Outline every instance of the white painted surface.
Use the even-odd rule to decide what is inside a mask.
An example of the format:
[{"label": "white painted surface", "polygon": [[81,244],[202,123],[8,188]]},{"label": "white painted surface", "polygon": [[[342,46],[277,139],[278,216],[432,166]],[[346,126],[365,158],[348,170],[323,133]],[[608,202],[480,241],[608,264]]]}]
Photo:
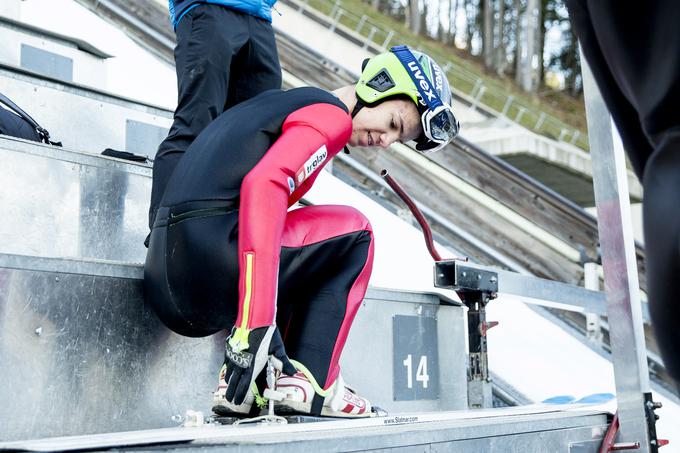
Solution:
[{"label": "white painted surface", "polygon": [[20,0],[2,0],[0,3],[0,16],[9,18],[15,20],[19,19],[20,9]]},{"label": "white painted surface", "polygon": [[0,61],[12,65],[21,66],[21,54],[22,44],[60,55],[69,59],[73,62],[73,82],[94,87],[107,87],[107,79],[106,60],[79,50],[75,46],[61,42],[56,42],[48,38],[40,37],[2,25],[0,25],[0,40],[3,44],[0,48]]},{"label": "white painted surface", "polygon": [[[90,11],[73,0],[26,0],[21,2],[20,21],[64,35],[81,39],[114,56],[105,62],[106,73],[105,82],[94,87],[174,110],[177,100],[176,76],[174,68],[146,51],[119,29]],[[74,77],[76,73],[89,85],[86,75],[74,65]]]},{"label": "white painted surface", "polygon": [[280,29],[328,58],[335,63],[346,68],[356,74],[361,73],[361,64],[365,58],[369,58],[374,55],[345,39],[341,38],[334,32],[311,19],[301,14],[296,10],[280,2],[275,5],[280,14],[272,11],[272,23],[275,28]]}]

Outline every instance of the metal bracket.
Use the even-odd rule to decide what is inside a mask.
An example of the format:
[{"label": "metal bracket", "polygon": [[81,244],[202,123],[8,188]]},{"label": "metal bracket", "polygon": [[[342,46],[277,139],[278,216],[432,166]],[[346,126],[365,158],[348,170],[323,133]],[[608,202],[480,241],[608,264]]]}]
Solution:
[{"label": "metal bracket", "polygon": [[662,403],[653,401],[651,392],[647,392],[643,394],[645,402],[645,410],[650,440],[650,453],[658,453],[659,447],[669,444],[669,441],[664,439],[658,439],[656,431],[656,421],[660,418],[655,412],[656,409],[660,409],[662,407]]},{"label": "metal bracket", "polygon": [[459,295],[471,292],[484,292],[494,297],[498,290],[498,274],[495,272],[470,266],[465,263],[454,260],[439,261],[435,263],[435,287],[452,289],[459,293]]},{"label": "metal bracket", "polygon": [[498,276],[496,272],[472,267],[462,262],[453,260],[435,262],[435,287],[451,289],[455,290],[463,302],[468,308],[468,342],[469,346],[468,365],[468,407],[473,408],[487,408],[492,406],[491,380],[489,374],[488,363],[487,330],[498,323],[487,322],[485,308],[487,303],[496,297],[498,289]]},{"label": "metal bracket", "polygon": [[[647,422],[650,441],[649,453],[658,453],[660,447],[667,445],[670,441],[663,439],[658,439],[656,432],[656,421],[660,417],[655,414],[655,410],[662,407],[662,403],[653,401],[651,392],[647,392],[643,394],[645,402],[644,406]],[[639,450],[641,446],[640,442],[620,442],[614,443],[619,431],[618,411],[612,419],[608,430],[605,435],[599,450],[600,453],[607,453],[612,451],[633,450]]]}]

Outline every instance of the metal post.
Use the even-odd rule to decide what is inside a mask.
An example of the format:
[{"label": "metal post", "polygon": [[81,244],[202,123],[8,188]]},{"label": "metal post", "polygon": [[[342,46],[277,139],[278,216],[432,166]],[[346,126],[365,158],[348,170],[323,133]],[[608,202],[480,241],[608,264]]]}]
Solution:
[{"label": "metal post", "polygon": [[613,359],[620,426],[620,442],[640,442],[640,452],[650,452],[650,438],[645,412],[644,393],[650,391],[641,303],[639,297],[639,285],[630,210],[626,165],[622,144],[585,58],[581,56],[582,71],[588,128],[593,170],[593,176],[604,277],[611,347]]},{"label": "metal post", "polygon": [[340,5],[336,2],[333,7],[329,15],[329,17],[334,18],[337,12],[340,8]]},{"label": "metal post", "polygon": [[525,107],[521,106],[520,106],[517,114],[513,122],[520,123],[521,120],[523,116],[526,112],[527,110]]},{"label": "metal post", "polygon": [[332,23],[330,29],[331,32],[334,32],[338,24],[343,13],[342,9],[339,8],[336,13],[336,15],[332,17]]},{"label": "metal post", "polygon": [[505,103],[501,113],[502,115],[507,116],[507,114],[512,103],[514,99],[513,96],[508,96]]},{"label": "metal post", "polygon": [[545,120],[546,116],[545,112],[541,112],[537,121],[534,127],[534,130],[538,131],[543,124]]},{"label": "metal post", "polygon": [[[600,348],[602,345],[603,335],[601,327],[601,317],[596,313],[586,312],[586,321],[587,339]],[[598,264],[594,262],[586,262],[584,265],[584,285],[587,290],[600,291],[600,283],[598,269]]]},{"label": "metal post", "polygon": [[371,44],[373,41],[374,36],[377,30],[376,27],[372,26],[371,30],[368,36],[365,41],[363,48],[366,49],[368,48],[370,42]]},{"label": "metal post", "polygon": [[[388,44],[389,44],[392,39],[394,35],[394,31],[390,31],[382,44],[382,48],[387,49]],[[446,72],[445,70],[444,72]]]},{"label": "metal post", "polygon": [[479,268],[472,268],[461,262],[453,260],[444,260],[435,262],[435,287],[454,289],[468,309],[468,345],[469,349],[468,362],[468,406],[472,409],[488,408],[492,407],[492,384],[489,372],[488,361],[487,330],[497,324],[496,322],[487,323],[485,307],[488,303],[497,296],[499,280],[497,272]]},{"label": "metal post", "polygon": [[362,15],[355,30],[356,33],[360,33],[360,32],[364,25],[367,19],[368,19],[366,15]]},{"label": "metal post", "polygon": [[476,110],[481,98],[484,94],[486,90],[486,86],[480,85],[478,90],[474,97],[471,107],[472,110]]},{"label": "metal post", "polygon": [[470,93],[470,96],[474,98],[478,89],[482,86],[483,83],[482,80],[478,78],[475,83]]},{"label": "metal post", "polygon": [[468,309],[468,343],[469,347],[468,366],[468,408],[473,409],[492,408],[492,388],[488,365],[487,325],[485,308],[489,301],[489,295],[483,292],[468,292],[464,301]]},{"label": "metal post", "polygon": [[567,135],[567,130],[564,128],[562,128],[560,132],[560,134],[558,138],[558,141],[563,141],[564,137]]}]

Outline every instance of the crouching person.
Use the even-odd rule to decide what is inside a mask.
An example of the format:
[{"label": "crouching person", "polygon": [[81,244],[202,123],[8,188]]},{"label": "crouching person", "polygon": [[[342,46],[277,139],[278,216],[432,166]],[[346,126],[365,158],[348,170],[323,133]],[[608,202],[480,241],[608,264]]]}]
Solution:
[{"label": "crouching person", "polygon": [[373,261],[374,240],[370,224],[362,214],[352,207],[320,205],[289,210],[312,186],[322,168],[347,145],[386,147],[395,142],[415,141],[417,151],[426,152],[442,148],[456,135],[459,126],[451,110],[451,91],[439,67],[428,56],[400,46],[366,61],[359,84],[330,92],[313,87],[267,91],[224,112],[209,125],[188,148],[169,181],[153,225],[145,268],[145,295],[160,318],[170,329],[185,336],[205,336],[230,328],[213,409],[218,414],[252,415],[262,392],[254,382],[272,354],[280,364],[276,387],[287,396],[277,404],[277,411],[340,417],[365,417],[371,414],[371,402],[346,387],[340,375],[339,360],[354,318],[367,289]]}]

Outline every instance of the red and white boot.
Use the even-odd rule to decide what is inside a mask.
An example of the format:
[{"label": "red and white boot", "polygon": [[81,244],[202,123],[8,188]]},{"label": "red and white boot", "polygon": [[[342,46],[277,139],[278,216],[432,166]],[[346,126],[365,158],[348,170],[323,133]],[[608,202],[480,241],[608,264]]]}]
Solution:
[{"label": "red and white boot", "polygon": [[242,417],[248,416],[255,401],[255,395],[252,388],[246,395],[245,399],[242,404],[238,405],[235,404],[226,400],[226,396],[227,384],[225,380],[226,365],[223,365],[219,374],[218,388],[213,395],[213,404],[212,411],[216,414],[221,416]]},{"label": "red and white boot", "polygon": [[324,392],[316,383],[313,377],[309,378],[303,371],[298,371],[294,376],[280,375],[276,382],[276,391],[286,394],[282,401],[275,402],[275,412],[283,413],[311,414],[312,401],[316,393],[315,388],[325,397],[324,403],[320,415],[329,417],[360,418],[372,416],[372,407],[368,400],[356,394],[354,390],[347,386],[340,375],[331,388]]}]

